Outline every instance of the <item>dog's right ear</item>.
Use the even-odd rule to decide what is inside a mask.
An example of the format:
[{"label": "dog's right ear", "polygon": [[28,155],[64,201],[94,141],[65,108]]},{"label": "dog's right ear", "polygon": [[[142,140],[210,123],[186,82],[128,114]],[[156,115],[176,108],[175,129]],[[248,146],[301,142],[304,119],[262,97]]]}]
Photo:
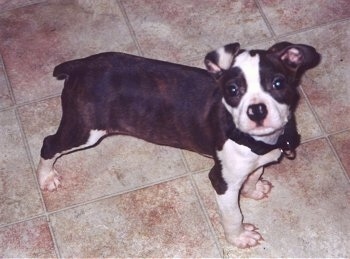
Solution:
[{"label": "dog's right ear", "polygon": [[216,79],[217,79],[221,76],[223,72],[231,67],[235,57],[238,53],[240,49],[240,44],[238,43],[231,43],[211,52],[208,53],[205,57],[204,62],[207,69],[214,77]]},{"label": "dog's right ear", "polygon": [[289,42],[281,42],[277,43],[268,49],[267,53],[274,58],[277,58],[281,63],[286,68],[292,73],[301,75],[303,73],[307,70],[312,68],[318,65],[321,59],[321,55],[318,53],[314,47],[302,44],[293,44]]}]

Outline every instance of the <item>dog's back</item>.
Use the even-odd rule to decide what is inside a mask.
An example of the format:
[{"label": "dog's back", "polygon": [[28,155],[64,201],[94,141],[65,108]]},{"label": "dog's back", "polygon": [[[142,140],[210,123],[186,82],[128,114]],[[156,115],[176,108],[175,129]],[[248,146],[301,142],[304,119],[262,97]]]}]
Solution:
[{"label": "dog's back", "polygon": [[[85,127],[91,129],[105,130],[109,133],[114,133],[130,135],[141,138],[154,143],[168,145],[191,150],[211,155],[214,150],[201,140],[205,139],[209,140],[216,134],[212,133],[222,122],[208,128],[209,107],[212,108],[215,101],[221,108],[221,95],[214,80],[207,71],[199,68],[192,67],[139,57],[122,53],[107,52],[76,60],[66,62],[59,65],[54,69],[53,75],[59,80],[66,79],[62,97],[63,114],[62,123],[70,123],[80,117],[79,127]],[[81,120],[81,114],[85,115]],[[69,115],[69,119],[64,118]]]}]

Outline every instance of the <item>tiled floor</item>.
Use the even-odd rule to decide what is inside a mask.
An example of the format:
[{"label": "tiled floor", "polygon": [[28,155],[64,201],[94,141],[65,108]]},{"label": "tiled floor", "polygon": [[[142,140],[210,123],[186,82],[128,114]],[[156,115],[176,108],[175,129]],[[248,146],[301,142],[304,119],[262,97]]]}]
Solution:
[{"label": "tiled floor", "polygon": [[[350,2],[346,0],[243,0],[239,1],[187,0],[69,0],[0,0],[0,240],[0,257],[240,257],[350,257],[350,85]],[[63,61],[105,51],[121,51],[180,63],[202,66],[202,60],[206,52],[227,43],[238,41],[245,47],[265,47],[282,40],[309,44],[316,47],[323,57],[322,64],[308,72],[301,85],[302,98],[297,115],[303,142],[294,161],[283,160],[281,164],[269,167],[264,176],[273,182],[274,188],[269,198],[261,201],[242,200],[241,204],[245,220],[257,224],[265,240],[259,247],[243,250],[234,248],[225,242],[213,193],[206,174],[212,165],[211,160],[189,152],[154,145],[129,137],[110,137],[93,149],[75,153],[58,160],[56,167],[63,175],[63,186],[53,193],[40,192],[36,178],[35,171],[43,136],[54,133],[60,118],[60,94],[63,84],[51,77],[53,67]]]}]

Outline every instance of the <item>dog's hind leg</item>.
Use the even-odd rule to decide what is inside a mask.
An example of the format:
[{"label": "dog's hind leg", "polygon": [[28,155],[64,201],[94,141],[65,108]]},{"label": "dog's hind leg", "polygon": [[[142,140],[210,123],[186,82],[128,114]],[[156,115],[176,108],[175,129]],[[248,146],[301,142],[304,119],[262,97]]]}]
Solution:
[{"label": "dog's hind leg", "polygon": [[41,156],[37,171],[38,180],[42,190],[47,190],[52,191],[56,189],[60,184],[60,178],[57,172],[54,168],[54,164],[57,159],[61,156],[68,153],[95,145],[102,137],[107,135],[107,132],[104,130],[92,130],[84,132],[79,132],[76,128],[72,127],[62,127],[62,124],[61,124],[56,134],[48,136],[44,139],[43,144],[41,151]]}]

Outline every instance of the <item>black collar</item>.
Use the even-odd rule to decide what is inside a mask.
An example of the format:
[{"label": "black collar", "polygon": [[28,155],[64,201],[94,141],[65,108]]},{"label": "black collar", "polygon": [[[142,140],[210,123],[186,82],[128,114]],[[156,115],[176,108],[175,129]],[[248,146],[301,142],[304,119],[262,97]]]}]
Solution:
[{"label": "black collar", "polygon": [[247,146],[250,150],[258,155],[263,155],[275,149],[280,149],[285,156],[290,159],[295,159],[295,151],[296,147],[300,144],[300,136],[297,131],[294,116],[287,123],[284,129],[284,133],[279,137],[277,143],[273,145],[265,143],[266,142],[256,140],[248,134],[242,132],[234,126],[230,129],[227,135],[230,139],[237,143],[237,144]]}]

